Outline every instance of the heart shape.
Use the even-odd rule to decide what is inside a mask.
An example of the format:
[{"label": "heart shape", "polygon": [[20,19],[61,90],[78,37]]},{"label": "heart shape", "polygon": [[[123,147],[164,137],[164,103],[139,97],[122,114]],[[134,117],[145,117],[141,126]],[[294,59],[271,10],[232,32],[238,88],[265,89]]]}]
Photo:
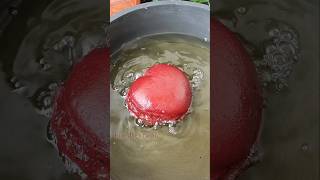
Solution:
[{"label": "heart shape", "polygon": [[170,121],[176,122],[182,118],[188,110],[191,103],[192,95],[191,87],[187,77],[180,69],[172,65],[164,64],[157,64],[148,69],[144,75],[133,82],[129,89],[128,94],[126,100],[128,107],[129,111],[137,118],[143,120],[144,124],[150,125],[154,125],[157,123],[161,124]]},{"label": "heart shape", "polygon": [[[210,97],[211,105],[211,143],[210,156],[212,164],[211,170],[212,180],[225,179],[235,176],[248,165],[248,157],[252,148],[257,141],[261,124],[262,102],[262,96],[254,66],[247,53],[234,34],[213,17],[211,23],[211,93]],[[65,83],[60,89],[56,96],[53,114],[50,124],[59,151],[78,165],[83,172],[91,179],[106,179],[109,175],[109,146],[108,142],[109,126],[107,122],[109,105],[109,68],[108,64],[109,54],[107,49],[95,49],[75,66]],[[149,68],[144,75],[136,80],[130,87],[126,100],[129,110],[137,117],[152,125],[158,122],[169,120],[178,121],[187,111],[191,102],[191,88],[188,80],[182,71],[172,65],[160,64]]]}]

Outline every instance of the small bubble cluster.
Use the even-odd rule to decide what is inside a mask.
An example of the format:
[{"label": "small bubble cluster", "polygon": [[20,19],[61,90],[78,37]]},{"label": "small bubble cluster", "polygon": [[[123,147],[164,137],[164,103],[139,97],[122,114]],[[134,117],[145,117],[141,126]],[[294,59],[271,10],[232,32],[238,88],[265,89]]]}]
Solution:
[{"label": "small bubble cluster", "polygon": [[14,16],[18,15],[18,11],[19,12],[17,8],[17,7],[12,6],[12,7],[9,8],[9,14],[13,16]]},{"label": "small bubble cluster", "polygon": [[38,113],[46,117],[51,118],[52,113],[53,109],[53,103],[54,97],[58,88],[58,83],[54,82],[52,83],[50,83],[45,89],[40,91],[36,96],[35,101],[34,99],[34,104]]},{"label": "small bubble cluster", "polygon": [[76,56],[75,47],[76,40],[74,36],[72,35],[65,35],[65,36],[61,38],[62,39],[53,45],[53,49],[56,51],[66,51],[67,55],[67,59],[69,60],[71,65],[73,64],[73,61]]},{"label": "small bubble cluster", "polygon": [[298,62],[299,58],[299,49],[298,36],[296,32],[289,26],[284,24],[278,23],[277,26],[272,28],[268,31],[269,37],[265,44],[264,54],[262,59],[255,61],[256,66],[263,84],[263,86],[272,88],[276,90],[276,91],[280,91],[286,87],[288,87],[288,81],[293,70],[294,64]]},{"label": "small bubble cluster", "polygon": [[192,72],[194,73],[190,76],[192,77],[191,82],[192,88],[197,89],[199,89],[200,85],[203,81],[204,76],[204,72],[200,69],[196,69]]},{"label": "small bubble cluster", "polygon": [[61,40],[54,44],[53,49],[57,51],[60,51],[65,48],[73,48],[75,43],[75,38],[71,35],[68,35],[64,36]]},{"label": "small bubble cluster", "polygon": [[41,58],[39,61],[40,66],[42,71],[49,71],[47,70],[51,69],[52,66],[48,63],[46,62],[44,58]]},{"label": "small bubble cluster", "polygon": [[238,13],[240,15],[245,15],[248,11],[248,9],[246,7],[242,6],[236,9],[236,13]]},{"label": "small bubble cluster", "polygon": [[308,152],[310,149],[310,145],[308,143],[304,143],[300,145],[302,146],[300,147],[303,153],[304,152]]}]

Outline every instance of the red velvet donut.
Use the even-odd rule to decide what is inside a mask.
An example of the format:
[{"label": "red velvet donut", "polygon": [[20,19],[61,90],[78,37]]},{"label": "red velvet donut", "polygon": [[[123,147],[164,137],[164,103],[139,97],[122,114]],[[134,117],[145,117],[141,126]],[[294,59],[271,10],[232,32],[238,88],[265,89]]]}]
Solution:
[{"label": "red velvet donut", "polygon": [[[237,39],[236,36],[215,19],[211,18],[211,25],[211,97],[211,171],[214,180],[225,179],[233,173],[243,168],[252,147],[257,139],[261,123],[262,97],[254,66],[245,50]],[[108,61],[109,55],[107,49],[96,49],[84,58],[80,63],[76,65],[56,96],[53,115],[50,123],[52,132],[56,139],[59,152],[74,162],[87,174],[90,179],[105,179],[109,174],[109,147],[108,143],[109,128],[106,120],[109,116],[108,111],[109,106]],[[145,75],[134,82],[130,88],[127,99],[129,109],[139,118],[145,118],[146,122],[153,124],[160,120],[177,120],[186,113],[191,101],[191,90],[189,82],[183,72],[173,66],[161,64],[150,68]]]},{"label": "red velvet donut", "polygon": [[191,91],[191,87],[187,77],[180,69],[171,65],[165,64],[157,64],[148,69],[144,75],[133,82],[129,89],[126,101],[130,112],[139,119],[143,120],[145,124],[149,125],[153,125],[157,123],[164,123],[167,121],[177,121],[187,112],[191,102],[192,96]]},{"label": "red velvet donut", "polygon": [[211,18],[211,108],[211,173],[214,180],[220,180],[228,179],[229,175],[235,176],[248,165],[245,161],[247,160],[251,149],[256,142],[260,130],[262,107],[263,101],[260,87],[254,65],[245,49],[235,35],[223,25],[214,18]]},{"label": "red velvet donut", "polygon": [[62,87],[60,89],[56,96],[55,101],[53,115],[50,123],[52,132],[55,137],[58,150],[61,153],[72,161],[87,175],[89,179],[108,179],[109,175],[109,147],[108,143],[109,131],[109,127],[107,119],[110,114],[107,114],[109,107],[109,92],[108,75],[109,77],[108,64],[109,54],[107,49],[95,49],[90,53],[79,63],[74,66],[72,71]]}]

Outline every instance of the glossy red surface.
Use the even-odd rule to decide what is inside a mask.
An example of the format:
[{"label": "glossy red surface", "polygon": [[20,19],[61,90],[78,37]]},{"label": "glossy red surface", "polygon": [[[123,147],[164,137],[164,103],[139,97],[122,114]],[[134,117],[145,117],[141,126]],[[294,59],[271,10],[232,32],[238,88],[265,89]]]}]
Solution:
[{"label": "glossy red surface", "polygon": [[51,121],[51,130],[57,141],[58,151],[79,166],[82,171],[88,175],[89,179],[108,179],[109,175],[109,147],[108,143],[109,131],[109,125],[107,119],[109,115],[109,84],[108,78],[109,74],[108,65],[109,54],[107,49],[96,49],[84,57],[82,61],[74,66],[72,71],[56,96],[53,115]]},{"label": "glossy red surface", "polygon": [[[223,180],[236,175],[245,168],[247,159],[251,149],[257,140],[261,124],[262,102],[262,96],[254,66],[249,56],[236,36],[218,21],[212,17],[211,22],[211,92],[211,172],[213,180]],[[70,75],[56,96],[53,116],[51,120],[51,129],[57,140],[57,146],[60,152],[77,164],[91,179],[108,179],[109,171],[109,147],[108,143],[109,127],[107,122],[109,106],[109,69],[108,61],[109,55],[107,49],[95,49],[79,63],[75,65]],[[188,80],[182,71],[172,66],[166,65],[156,65],[148,70],[145,75],[134,82],[129,91],[127,100],[130,109],[138,118],[151,117],[146,121],[153,125],[157,120],[177,119],[184,115],[188,109],[191,101],[191,89]]]},{"label": "glossy red surface", "polygon": [[261,117],[263,100],[255,68],[248,54],[236,36],[215,18],[211,18],[211,92],[212,90],[211,99],[211,172],[213,180],[220,180],[228,179],[229,176],[235,176],[248,165],[247,162],[250,151],[257,140],[261,123]]},{"label": "glossy red surface", "polygon": [[183,115],[187,112],[190,105],[192,96],[191,87],[187,77],[180,69],[171,65],[165,64],[159,64],[153,66],[147,70],[145,74],[141,77],[134,81],[129,90],[126,101],[128,105],[128,109],[138,118],[144,121],[144,123],[150,125],[154,125],[156,122],[161,123],[168,120],[175,121],[179,120]]}]

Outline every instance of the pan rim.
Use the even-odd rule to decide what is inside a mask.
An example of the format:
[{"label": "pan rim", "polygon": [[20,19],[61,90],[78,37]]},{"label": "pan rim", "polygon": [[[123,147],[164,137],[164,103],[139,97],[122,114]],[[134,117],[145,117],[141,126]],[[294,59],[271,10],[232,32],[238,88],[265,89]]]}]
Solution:
[{"label": "pan rim", "polygon": [[128,9],[121,11],[110,17],[110,22],[111,24],[115,22],[118,19],[126,15],[138,10],[143,9],[147,9],[151,7],[163,6],[172,5],[183,6],[187,6],[191,7],[198,8],[208,11],[209,14],[210,12],[210,7],[207,5],[186,1],[169,0],[167,1],[160,1],[143,3]]}]

